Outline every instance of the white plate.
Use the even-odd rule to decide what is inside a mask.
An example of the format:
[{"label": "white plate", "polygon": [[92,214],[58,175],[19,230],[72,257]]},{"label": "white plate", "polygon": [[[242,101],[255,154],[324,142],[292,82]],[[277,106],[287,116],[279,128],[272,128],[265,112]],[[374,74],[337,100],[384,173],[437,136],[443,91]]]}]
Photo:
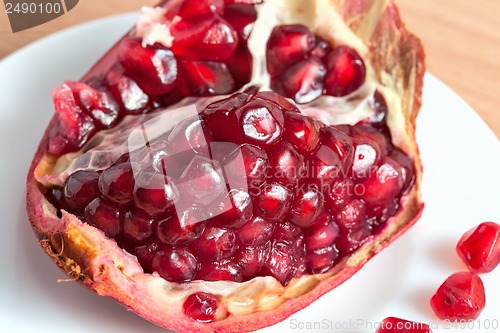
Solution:
[{"label": "white plate", "polygon": [[[482,276],[487,292],[487,306],[480,318],[467,329],[447,327],[436,319],[428,303],[432,294],[447,276],[464,268],[454,251],[454,245],[464,231],[485,220],[500,222],[500,145],[494,135],[467,104],[448,88],[432,76],[426,75],[424,105],[418,120],[418,136],[425,168],[424,188],[425,212],[418,224],[370,262],[350,280],[282,323],[262,332],[374,332],[376,323],[387,316],[398,316],[431,324],[435,332],[498,332],[500,328],[500,269]],[[0,131],[2,138],[0,145],[1,204],[0,261],[0,325],[5,333],[54,333],[165,332],[107,299],[95,295],[73,282],[57,282],[66,278],[43,252],[35,239],[25,212],[25,177],[34,151],[52,113],[50,93],[52,88],[68,78],[78,79],[98,58],[133,22],[135,15],[123,15],[93,22],[63,31],[30,45],[0,62]]]}]

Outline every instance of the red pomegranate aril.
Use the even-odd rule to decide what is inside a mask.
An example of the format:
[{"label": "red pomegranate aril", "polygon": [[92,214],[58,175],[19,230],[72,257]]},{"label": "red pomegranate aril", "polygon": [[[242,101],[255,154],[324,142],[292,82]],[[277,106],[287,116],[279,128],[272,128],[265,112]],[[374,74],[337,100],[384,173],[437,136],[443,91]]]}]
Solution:
[{"label": "red pomegranate aril", "polygon": [[318,58],[312,57],[304,60],[289,67],[278,77],[271,79],[271,88],[278,93],[292,99],[299,104],[303,104],[311,102],[321,96],[323,92],[323,81],[326,71],[322,62]]},{"label": "red pomegranate aril", "polygon": [[183,19],[173,24],[170,28],[173,38],[172,50],[179,59],[195,61],[205,60],[216,61],[224,60],[230,57],[234,52],[238,45],[238,35],[225,19],[217,16],[201,20],[187,20]]},{"label": "red pomegranate aril", "polygon": [[261,192],[256,199],[257,213],[264,218],[274,221],[282,221],[283,218],[287,216],[293,195],[287,188],[282,185],[278,183],[271,183],[264,186]]},{"label": "red pomegranate aril", "polygon": [[358,185],[355,185],[352,179],[348,178],[344,178],[336,181],[328,190],[325,195],[325,200],[327,205],[331,208],[335,210],[339,210],[345,207],[351,198],[356,192]]},{"label": "red pomegranate aril", "polygon": [[258,99],[252,99],[243,106],[238,112],[240,124],[243,131],[242,138],[245,141],[265,148],[277,142],[281,137],[283,133],[284,119],[283,113],[277,105]]},{"label": "red pomegranate aril", "polygon": [[246,41],[249,37],[252,30],[253,25],[257,18],[257,12],[254,6],[245,4],[227,4],[224,9],[224,17],[227,21],[235,30],[238,34],[240,41],[240,46],[244,45],[241,41]]},{"label": "red pomegranate aril", "polygon": [[339,251],[333,246],[313,251],[306,254],[306,263],[308,271],[313,274],[321,274],[326,272],[334,266],[336,262],[336,260],[339,256]]},{"label": "red pomegranate aril", "polygon": [[106,82],[112,92],[121,105],[122,109],[131,114],[140,114],[146,109],[150,101],[149,97],[139,86],[136,82],[124,74],[122,68],[121,70],[113,69],[106,75]]},{"label": "red pomegranate aril", "polygon": [[289,222],[284,222],[277,225],[272,237],[278,240],[285,241],[290,243],[299,238],[302,232],[302,229],[294,224],[293,224]]},{"label": "red pomegranate aril", "polygon": [[218,207],[214,210],[217,215],[212,219],[218,224],[223,227],[239,228],[246,224],[252,217],[253,213],[253,206],[252,199],[249,194],[245,191],[234,189],[221,198],[216,200]]},{"label": "red pomegranate aril", "polygon": [[298,258],[296,258],[292,252],[291,246],[283,242],[275,242],[272,246],[269,256],[266,262],[260,272],[261,275],[266,276],[272,276],[276,278],[282,285],[286,286],[295,275],[298,269]]},{"label": "red pomegranate aril", "polygon": [[264,246],[250,247],[240,247],[236,252],[234,256],[235,261],[241,269],[242,276],[246,278],[250,278],[254,276],[263,266],[266,261],[269,254],[268,247]]},{"label": "red pomegranate aril", "polygon": [[211,136],[210,132],[206,127],[205,122],[198,116],[193,116],[179,122],[170,133],[168,136],[168,150],[172,155],[188,151],[192,151],[207,156],[209,155],[209,151],[208,142],[211,141]]},{"label": "red pomegranate aril", "polygon": [[201,280],[210,281],[226,281],[241,282],[243,279],[240,267],[232,261],[227,259],[216,262],[205,262],[201,264],[201,267],[197,275],[197,279]]},{"label": "red pomegranate aril", "polygon": [[364,83],[366,74],[366,69],[363,61],[356,51],[346,46],[339,46],[328,54],[326,61],[327,63],[327,72],[325,78],[325,94],[337,97],[345,96],[355,91]]},{"label": "red pomegranate aril", "polygon": [[315,36],[308,28],[302,25],[280,25],[273,29],[267,43],[266,52],[266,61],[269,74],[273,77],[282,73],[284,69],[289,68],[289,65],[297,62],[304,58],[308,52],[312,50],[315,45]]},{"label": "red pomegranate aril", "polygon": [[87,223],[96,227],[105,233],[107,237],[115,238],[121,233],[122,225],[122,215],[119,208],[116,206],[99,198],[93,200],[86,206],[84,216],[85,214],[85,220]]},{"label": "red pomegranate aril", "polygon": [[222,14],[224,7],[224,0],[183,0],[180,5],[178,11],[177,15],[184,19],[198,20],[206,16],[210,16],[216,14]]},{"label": "red pomegranate aril", "polygon": [[183,309],[185,314],[192,319],[202,323],[207,323],[213,321],[217,311],[219,301],[217,297],[212,294],[202,292],[198,292],[188,296],[183,305]]},{"label": "red pomegranate aril", "polygon": [[471,229],[462,236],[456,247],[457,252],[460,257],[467,266],[470,271],[478,274],[492,272],[500,263],[500,225],[493,222],[484,222]]},{"label": "red pomegranate aril", "polygon": [[82,212],[85,207],[91,201],[98,196],[99,192],[98,184],[99,174],[95,172],[82,170],[74,173],[67,178],[63,187],[63,192],[64,200],[67,206],[77,212]]},{"label": "red pomegranate aril", "polygon": [[363,200],[356,198],[350,200],[346,206],[335,214],[335,220],[339,226],[345,229],[349,229],[358,228],[364,225],[366,221],[366,213],[367,209],[366,204]]},{"label": "red pomegranate aril", "polygon": [[323,212],[312,227],[304,230],[304,239],[305,247],[308,252],[316,251],[325,248],[333,246],[339,234],[339,230],[338,226],[334,223],[331,216],[331,212]]},{"label": "red pomegranate aril", "polygon": [[354,160],[352,166],[352,175],[354,178],[363,179],[370,177],[376,170],[377,164],[379,163],[381,156],[380,149],[374,141],[360,137],[353,137],[354,151]]},{"label": "red pomegranate aril", "polygon": [[299,113],[289,112],[285,116],[285,127],[287,130],[284,135],[285,139],[293,145],[301,154],[306,155],[310,153],[315,149],[319,142],[319,133],[320,127],[318,123],[312,119]]},{"label": "red pomegranate aril", "polygon": [[316,37],[316,43],[315,47],[311,50],[310,55],[319,59],[323,60],[324,57],[331,51],[331,47],[329,43],[317,36]]},{"label": "red pomegranate aril", "polygon": [[[324,127],[320,129],[320,137],[321,143],[327,146],[335,152],[339,157],[342,162],[342,173],[344,177],[347,174],[353,163],[354,157],[354,148],[352,139],[348,135],[342,131],[340,126],[336,126],[334,127]],[[348,127],[349,131],[350,134],[350,127]]]},{"label": "red pomegranate aril", "polygon": [[393,317],[388,317],[381,321],[380,324],[375,333],[432,333],[431,329],[428,324],[423,323],[419,323],[399,318]]},{"label": "red pomegranate aril", "polygon": [[376,143],[380,149],[381,155],[388,155],[392,150],[392,146],[390,142],[390,138],[387,137],[382,131],[377,129],[369,123],[365,123],[361,122],[352,127],[351,128],[351,134],[355,137],[359,137],[370,140]]},{"label": "red pomegranate aril", "polygon": [[98,183],[100,191],[104,197],[119,204],[126,204],[131,202],[133,198],[133,194],[135,183],[131,162],[125,162],[127,163],[116,164],[103,171],[100,176]]},{"label": "red pomegranate aril", "polygon": [[274,222],[264,219],[258,216],[253,216],[251,220],[242,227],[237,230],[236,234],[239,244],[246,246],[256,246],[265,244],[269,240],[270,240],[276,225]]},{"label": "red pomegranate aril", "polygon": [[320,145],[310,158],[308,165],[311,169],[309,174],[312,178],[311,180],[322,189],[328,189],[335,180],[342,176],[342,162],[336,152],[326,145]]},{"label": "red pomegranate aril", "polygon": [[291,206],[290,213],[288,220],[301,227],[306,228],[310,226],[315,223],[316,219],[323,210],[324,200],[323,194],[315,187],[311,186],[310,188],[301,192],[296,195],[294,200]]},{"label": "red pomegranate aril", "polygon": [[367,225],[356,228],[343,230],[342,229],[337,240],[336,245],[340,252],[342,256],[348,255],[357,249],[361,246],[367,241],[369,236],[371,235],[371,228]]},{"label": "red pomegranate aril", "polygon": [[397,197],[391,201],[379,206],[372,207],[368,215],[373,217],[375,220],[372,219],[371,222],[372,227],[378,226],[384,223],[392,216],[396,213],[399,207],[399,203]]},{"label": "red pomegranate aril", "polygon": [[484,308],[486,299],[484,287],[481,279],[477,274],[470,272],[458,272],[449,276],[432,297],[430,301],[431,306],[438,317],[443,320],[473,320],[477,319]]},{"label": "red pomegranate aril", "polygon": [[304,158],[301,154],[297,152],[291,144],[285,141],[281,141],[274,146],[269,153],[270,169],[270,176],[277,182],[286,186],[290,185],[297,187],[298,180],[302,177],[303,173]]},{"label": "red pomegranate aril", "polygon": [[237,90],[241,88],[251,80],[253,67],[253,57],[246,44],[247,43],[240,42],[240,44],[236,50],[230,58],[224,61],[227,67],[231,73],[234,81],[234,85],[233,90]]},{"label": "red pomegranate aril", "polygon": [[144,210],[151,215],[157,215],[162,213],[173,207],[177,195],[175,190],[166,178],[166,177],[161,174],[144,171],[142,171],[137,175],[134,193],[134,201],[136,206]]},{"label": "red pomegranate aril", "polygon": [[190,246],[195,252],[200,260],[204,262],[218,261],[232,256],[236,250],[236,236],[234,231],[230,229],[222,228],[209,224],[207,224],[203,232],[198,239],[195,240]]},{"label": "red pomegranate aril", "polygon": [[194,279],[199,269],[199,265],[195,257],[189,250],[176,248],[177,249],[167,249],[157,252],[154,257],[152,263],[152,270],[157,272],[163,278],[168,281],[175,282],[181,282],[190,281]]},{"label": "red pomegranate aril", "polygon": [[384,97],[381,93],[377,90],[370,101],[370,107],[374,110],[374,114],[367,120],[370,124],[379,129],[385,128],[387,119],[388,107]]},{"label": "red pomegranate aril", "polygon": [[382,205],[391,201],[401,192],[403,185],[403,178],[401,174],[401,167],[394,160],[389,157],[384,157],[375,172],[372,174],[360,184],[363,188],[363,192],[360,196],[365,202],[373,206]]},{"label": "red pomegranate aril", "polygon": [[[241,179],[245,180],[244,184],[239,184],[241,186],[248,186],[251,195],[255,193],[265,181],[269,163],[268,157],[264,149],[255,146],[246,144],[238,147],[224,158],[223,164],[227,179],[232,188],[235,187],[230,183],[234,182],[237,186]],[[242,170],[245,170],[245,175],[242,175]],[[239,160],[240,157],[243,160]]]},{"label": "red pomegranate aril", "polygon": [[214,61],[179,61],[179,68],[180,72],[178,82],[180,91],[187,96],[203,96],[222,95],[230,93],[234,91],[235,84],[234,79],[226,64]]},{"label": "red pomegranate aril", "polygon": [[156,44],[153,46],[148,46],[144,47],[140,39],[125,38],[122,42],[118,57],[120,62],[125,69],[127,74],[139,85],[141,89],[149,95],[156,96],[168,93],[174,88],[178,71],[176,59],[173,52]]},{"label": "red pomegranate aril", "polygon": [[156,233],[159,240],[166,244],[176,246],[188,243],[193,241],[200,237],[203,232],[205,227],[202,211],[199,207],[193,206],[182,212],[178,212],[180,215],[168,217],[159,221],[157,227]]},{"label": "red pomegranate aril", "polygon": [[407,190],[411,188],[415,180],[415,167],[414,162],[410,159],[411,158],[398,149],[394,149],[389,156],[394,160],[402,167],[401,172],[403,179],[403,185],[402,194],[406,193]]},{"label": "red pomegranate aril", "polygon": [[157,243],[153,242],[153,243],[138,246],[134,248],[132,252],[135,254],[140,264],[143,268],[146,271],[151,272],[152,262],[155,255],[158,251],[159,250],[159,246]]},{"label": "red pomegranate aril", "polygon": [[284,112],[288,111],[289,112],[297,113],[301,113],[297,106],[295,104],[285,97],[272,91],[261,91],[257,93],[255,98],[262,101],[269,103],[270,102],[274,103],[278,108]]},{"label": "red pomegranate aril", "polygon": [[125,212],[124,216],[123,227],[123,234],[126,239],[132,242],[137,243],[141,242],[151,237],[153,233],[154,220],[150,215],[145,212],[137,208],[133,208],[129,211]]}]

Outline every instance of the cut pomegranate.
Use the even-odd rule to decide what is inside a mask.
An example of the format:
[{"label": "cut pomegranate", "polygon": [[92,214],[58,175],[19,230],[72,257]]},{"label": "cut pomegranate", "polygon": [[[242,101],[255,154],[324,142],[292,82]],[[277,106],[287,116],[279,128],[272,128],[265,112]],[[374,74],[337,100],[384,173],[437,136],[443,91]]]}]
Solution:
[{"label": "cut pomegranate", "polygon": [[485,273],[490,272],[496,268],[500,262],[500,225],[493,222],[484,222],[465,233],[459,241],[456,248],[457,252],[469,269],[471,271],[477,273]]},{"label": "cut pomegranate", "polygon": [[460,272],[449,276],[432,297],[430,303],[435,313],[440,319],[447,320],[476,320],[485,307],[485,293],[483,283],[480,277],[474,273],[470,272]]},{"label": "cut pomegranate", "polygon": [[428,324],[423,323],[419,323],[399,318],[393,317],[388,317],[381,321],[376,333],[432,333],[431,329]]},{"label": "cut pomegranate", "polygon": [[[43,247],[64,271],[101,295],[108,295],[158,325],[184,333],[203,332],[254,331],[284,319],[351,277],[365,263],[414,223],[423,209],[419,197],[421,167],[414,135],[414,122],[420,106],[424,68],[423,51],[417,39],[405,30],[392,1],[378,11],[345,2],[316,1],[313,6],[326,17],[305,16],[300,0],[287,2],[292,9],[285,15],[273,4],[263,6],[273,21],[291,23],[274,27],[268,41],[252,33],[252,28],[267,37],[264,14],[253,7],[261,0],[170,0],[153,9],[144,9],[137,25],[78,82],[68,81],[54,91],[55,113],[33,161],[28,178],[27,204],[29,217]],[[367,21],[372,35],[357,30]],[[289,98],[303,105],[298,107]]]}]

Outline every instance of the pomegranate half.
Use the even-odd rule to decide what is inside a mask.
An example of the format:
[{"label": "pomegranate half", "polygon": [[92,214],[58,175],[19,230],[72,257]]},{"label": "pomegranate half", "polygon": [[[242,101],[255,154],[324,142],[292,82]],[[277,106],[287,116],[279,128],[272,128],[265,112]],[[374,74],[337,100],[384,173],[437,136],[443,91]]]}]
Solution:
[{"label": "pomegranate half", "polygon": [[69,81],[54,90],[55,113],[35,154],[27,179],[27,212],[41,246],[64,272],[99,295],[108,296],[157,325],[180,332],[250,332],[283,320],[348,279],[375,255],[416,222],[424,208],[420,196],[422,169],[415,137],[415,120],[420,107],[425,64],[423,47],[418,39],[407,30],[393,1],[371,0],[340,1],[258,0],[173,0],[161,2],[157,7],[143,9],[135,27],[103,56],[79,82]]}]

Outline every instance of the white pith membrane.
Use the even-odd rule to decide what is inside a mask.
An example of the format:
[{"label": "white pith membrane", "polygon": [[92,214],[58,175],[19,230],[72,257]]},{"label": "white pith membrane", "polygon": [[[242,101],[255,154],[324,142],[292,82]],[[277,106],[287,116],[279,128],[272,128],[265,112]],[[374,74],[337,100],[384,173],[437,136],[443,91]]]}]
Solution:
[{"label": "white pith membrane", "polygon": [[[310,292],[323,281],[336,275],[340,276],[336,284],[341,283],[368,260],[371,254],[379,252],[394,234],[402,232],[406,223],[419,207],[406,211],[405,216],[389,219],[380,234],[370,237],[365,244],[326,273],[317,275],[306,275],[294,279],[286,286],[282,286],[274,277],[256,277],[249,281],[240,283],[224,281],[211,282],[197,281],[182,284],[167,282],[156,273],[145,274],[135,257],[120,248],[101,231],[84,223],[70,213],[63,212],[61,220],[56,215],[56,209],[47,201],[43,201],[43,212],[49,218],[38,226],[40,233],[53,234],[60,231],[64,249],[53,249],[63,252],[64,269],[90,286],[100,295],[110,295],[151,321],[172,329],[181,329],[174,324],[186,316],[182,312],[182,303],[190,294],[200,291],[211,293],[220,298],[219,308],[213,324],[200,324],[193,322],[192,332],[224,332],[224,328],[210,325],[236,317],[276,309],[288,300],[295,299]],[[254,75],[251,83],[259,83],[265,91],[269,83],[265,68],[265,44],[273,25],[299,23],[304,24],[332,45],[344,44],[356,49],[365,62],[367,73],[366,81],[360,89],[349,96],[338,98],[324,96],[306,105],[299,105],[300,111],[329,124],[353,124],[372,115],[373,109],[367,104],[376,89],[385,97],[389,109],[387,123],[392,135],[394,145],[407,153],[417,151],[402,109],[413,107],[413,100],[403,100],[404,88],[399,80],[389,73],[377,73],[368,59],[369,48],[363,40],[370,37],[389,1],[374,1],[367,19],[355,34],[338,13],[330,0],[267,0],[265,4],[256,6],[260,14],[249,41],[249,47],[254,57]],[[98,133],[80,152],[63,155],[56,160],[47,156],[42,159],[35,172],[37,181],[47,187],[63,184],[66,178],[78,169],[105,169],[117,158],[128,151],[127,139],[131,131],[139,124],[164,112],[192,104],[193,98],[187,98],[179,104],[141,116],[128,116],[116,128]],[[408,206],[419,202],[419,193],[420,178],[417,170],[417,180],[410,192],[401,200],[398,215]],[[148,40],[168,41],[170,37],[160,34],[166,30],[153,27],[144,31],[154,31],[155,37],[147,36]],[[196,100],[197,111],[202,111],[204,106],[221,97]],[[237,329],[244,332],[245,328],[243,318]],[[179,317],[168,323],[163,319]],[[137,296],[148,302],[136,302]],[[86,258],[80,263],[72,258]],[[300,307],[299,303],[293,303],[295,308]],[[172,125],[180,121],[172,119]],[[414,72],[410,82],[416,78]]]}]

